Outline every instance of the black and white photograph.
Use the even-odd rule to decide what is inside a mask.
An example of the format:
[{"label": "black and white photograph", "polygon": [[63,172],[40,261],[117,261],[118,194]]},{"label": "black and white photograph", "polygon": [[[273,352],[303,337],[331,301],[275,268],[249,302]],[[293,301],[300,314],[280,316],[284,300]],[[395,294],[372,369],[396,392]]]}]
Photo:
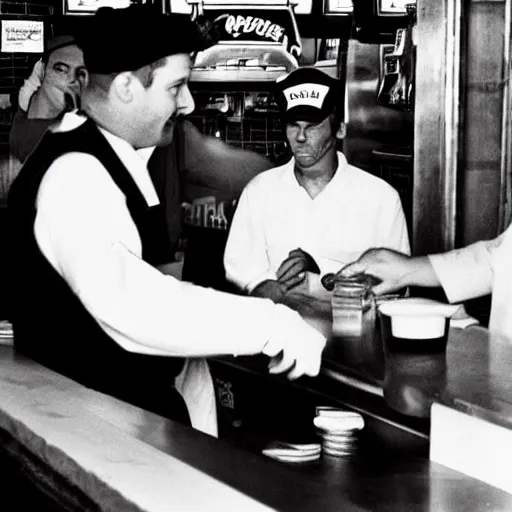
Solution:
[{"label": "black and white photograph", "polygon": [[512,512],[512,168],[512,0],[0,0],[0,442],[1,512],[340,512]]}]

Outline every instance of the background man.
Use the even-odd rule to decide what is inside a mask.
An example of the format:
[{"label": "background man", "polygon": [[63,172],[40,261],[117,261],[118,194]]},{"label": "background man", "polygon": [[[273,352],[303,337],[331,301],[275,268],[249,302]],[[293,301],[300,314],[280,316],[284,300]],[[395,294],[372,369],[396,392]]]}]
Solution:
[{"label": "background man", "polygon": [[69,34],[53,38],[48,42],[46,51],[42,59],[36,66],[36,73],[27,87],[29,89],[38,74],[41,78],[41,83],[27,98],[28,94],[22,95],[22,100],[14,117],[9,139],[11,156],[22,164],[39,141],[44,133],[66,110],[70,111],[78,107],[81,93],[87,78],[82,52],[77,45],[75,38]]},{"label": "background man", "polygon": [[343,154],[336,149],[336,139],[345,137],[345,126],[341,119],[341,112],[336,108],[342,83],[315,68],[300,68],[276,81],[276,99],[282,110],[286,125],[286,135],[294,156],[287,164],[265,172],[253,179],[244,190],[234,217],[224,257],[227,278],[243,290],[254,295],[268,297],[276,301],[282,300],[286,293],[304,281],[306,271],[321,274],[337,271],[343,264],[351,261],[367,249],[374,246],[388,247],[406,253],[410,251],[405,219],[398,193],[384,181],[348,164]]},{"label": "background man", "polygon": [[218,354],[255,354],[263,352],[271,357],[269,366],[272,373],[288,372],[288,378],[318,374],[325,339],[290,309],[265,300],[243,298],[193,286],[162,274],[155,267],[167,249],[161,207],[146,166],[151,146],[171,143],[178,117],[188,113],[195,107],[188,86],[192,52],[202,47],[196,26],[181,17],[153,14],[141,5],[123,9],[99,8],[80,43],[90,77],[81,102],[88,119],[69,112],[56,129],[46,133],[11,187],[9,207],[12,220],[13,310],[12,320],[16,346],[34,359],[82,383],[168,417],[186,422],[206,432],[216,434],[216,415],[212,381],[203,357]]}]

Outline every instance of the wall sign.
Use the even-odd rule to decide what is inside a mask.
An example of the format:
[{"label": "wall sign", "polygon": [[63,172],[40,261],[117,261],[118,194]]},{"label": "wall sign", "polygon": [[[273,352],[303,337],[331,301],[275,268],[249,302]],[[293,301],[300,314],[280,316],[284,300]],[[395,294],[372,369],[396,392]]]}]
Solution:
[{"label": "wall sign", "polygon": [[378,5],[378,10],[379,14],[406,14],[406,4],[415,4],[417,0],[379,0]]},{"label": "wall sign", "polygon": [[326,0],[325,7],[325,14],[348,14],[352,13],[353,9],[353,0]]},{"label": "wall sign", "polygon": [[92,14],[101,7],[125,8],[131,4],[130,0],[64,0],[64,14]]},{"label": "wall sign", "polygon": [[204,11],[205,17],[214,22],[219,32],[219,42],[251,42],[276,43],[285,46],[288,52],[298,56],[301,51],[301,42],[292,13],[288,8],[282,9],[235,9],[223,10],[213,9]]},{"label": "wall sign", "polygon": [[250,15],[246,16],[240,15],[227,15],[226,21],[224,27],[225,32],[233,37],[233,38],[238,39],[241,35],[250,34],[249,39],[255,39],[270,40],[276,42],[282,42],[285,32],[284,27],[265,18],[255,17]]},{"label": "wall sign", "polygon": [[1,20],[1,52],[8,53],[44,53],[44,23],[41,21],[15,20]]},{"label": "wall sign", "polygon": [[[170,0],[170,9],[172,13],[192,14],[192,4],[187,0]],[[298,3],[293,6],[294,14],[311,14],[313,0],[296,0]],[[246,4],[257,5],[261,5],[266,3],[270,5],[280,5],[277,3],[272,4],[272,0],[262,1],[257,0],[253,1],[239,0],[238,3],[233,3],[233,8],[242,7]],[[192,2],[195,4],[198,2],[194,1]]]}]

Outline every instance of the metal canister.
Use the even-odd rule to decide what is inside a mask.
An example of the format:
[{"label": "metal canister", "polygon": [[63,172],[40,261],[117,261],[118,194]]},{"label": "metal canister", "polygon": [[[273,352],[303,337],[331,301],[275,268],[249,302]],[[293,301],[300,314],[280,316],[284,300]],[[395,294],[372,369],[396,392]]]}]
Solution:
[{"label": "metal canister", "polygon": [[340,364],[351,367],[364,374],[374,380],[381,381],[385,378],[384,355],[377,318],[377,310],[376,299],[371,289],[378,281],[370,275],[361,274],[350,278],[346,278],[339,276],[334,276],[334,286],[332,298],[333,328],[333,344],[331,352]]}]

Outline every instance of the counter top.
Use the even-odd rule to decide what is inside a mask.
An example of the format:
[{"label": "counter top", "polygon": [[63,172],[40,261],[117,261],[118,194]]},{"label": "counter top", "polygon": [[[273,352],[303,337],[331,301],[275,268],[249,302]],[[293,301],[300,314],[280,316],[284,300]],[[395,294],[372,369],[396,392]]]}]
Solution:
[{"label": "counter top", "polygon": [[420,510],[512,510],[512,496],[443,466],[425,460],[409,458],[374,458],[370,453],[354,459],[323,458],[317,462],[300,466],[288,466],[248,452],[223,440],[219,440],[83,387],[13,352],[12,347],[0,347],[0,426],[51,468],[66,477],[104,510],[201,510],[244,511],[273,509],[286,511],[357,510],[399,511]]},{"label": "counter top", "polygon": [[[401,391],[414,401],[414,395],[417,391],[430,394],[435,400],[464,412],[508,428],[512,428],[512,340],[490,335],[488,330],[478,325],[465,328],[451,328],[445,357],[438,355],[426,355],[402,354],[391,361],[376,361],[375,366],[383,365],[373,376],[365,367],[345,361],[343,352],[336,349],[336,345],[343,345],[344,341],[336,340],[332,333],[332,319],[331,306],[328,300],[316,300],[304,294],[296,294],[290,298],[289,305],[295,309],[311,323],[328,337],[327,347],[324,353],[323,374],[344,381],[351,381],[352,385],[380,396],[384,395],[384,365],[389,374],[389,368],[401,378],[404,387]],[[400,403],[406,408],[409,404]],[[374,353],[368,355],[373,357]]]},{"label": "counter top", "polygon": [[490,335],[487,329],[479,326],[471,326],[464,330],[456,329],[451,329],[447,351],[447,382],[439,401],[447,405],[467,413],[508,428],[512,428],[512,340]]}]

